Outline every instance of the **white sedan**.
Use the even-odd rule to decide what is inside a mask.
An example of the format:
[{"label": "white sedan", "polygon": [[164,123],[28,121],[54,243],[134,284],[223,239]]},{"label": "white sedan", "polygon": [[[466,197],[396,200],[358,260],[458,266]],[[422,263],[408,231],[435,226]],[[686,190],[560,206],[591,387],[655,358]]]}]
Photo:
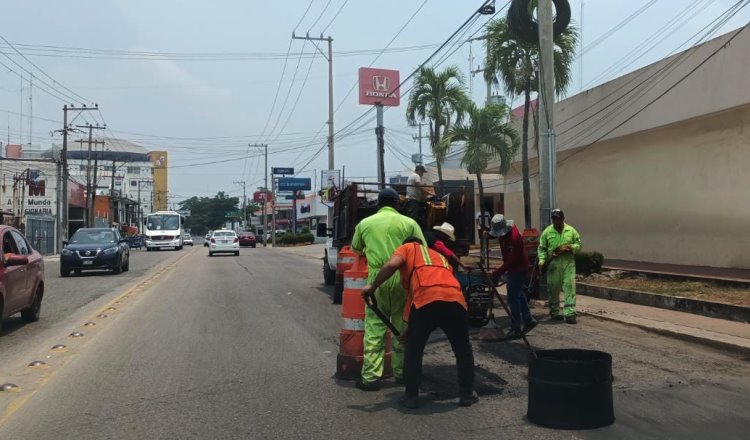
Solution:
[{"label": "white sedan", "polygon": [[235,232],[231,230],[218,230],[213,232],[209,241],[209,256],[212,256],[216,253],[232,253],[236,256],[238,256],[240,252],[239,238]]},{"label": "white sedan", "polygon": [[184,234],[183,237],[183,244],[187,246],[187,245],[192,246],[194,245],[194,242],[192,236],[189,234]]}]

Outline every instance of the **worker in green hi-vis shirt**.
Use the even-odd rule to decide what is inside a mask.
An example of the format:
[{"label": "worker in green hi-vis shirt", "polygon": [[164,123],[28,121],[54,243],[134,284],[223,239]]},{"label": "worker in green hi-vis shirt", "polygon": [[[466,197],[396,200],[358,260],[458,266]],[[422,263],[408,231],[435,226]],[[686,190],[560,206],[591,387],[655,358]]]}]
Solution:
[{"label": "worker in green hi-vis shirt", "polygon": [[[581,250],[581,242],[579,233],[571,226],[565,223],[565,215],[561,209],[554,209],[551,213],[552,224],[542,232],[538,249],[539,266],[546,270],[547,284],[547,289],[549,297],[549,309],[552,320],[564,320],[569,324],[576,324],[576,280],[575,255]],[[563,314],[560,313],[560,293],[562,289],[564,296],[564,303]],[[550,267],[545,267],[546,263]]]},{"label": "worker in green hi-vis shirt", "polygon": [[[368,284],[372,284],[383,265],[390,259],[393,253],[407,237],[414,236],[425,242],[423,234],[418,224],[412,219],[399,213],[396,209],[399,201],[399,194],[389,187],[379,191],[378,200],[379,211],[357,223],[351,244],[352,250],[367,257],[368,273]],[[365,310],[364,331],[364,357],[361,378],[356,385],[359,389],[366,391],[374,391],[379,389],[379,382],[384,370],[385,342],[387,327],[368,306]],[[375,291],[375,297],[378,305],[382,311],[399,331],[403,331],[404,323],[402,318],[406,295],[397,273]],[[403,383],[403,364],[404,348],[398,340],[393,339],[391,366],[397,383]]]}]

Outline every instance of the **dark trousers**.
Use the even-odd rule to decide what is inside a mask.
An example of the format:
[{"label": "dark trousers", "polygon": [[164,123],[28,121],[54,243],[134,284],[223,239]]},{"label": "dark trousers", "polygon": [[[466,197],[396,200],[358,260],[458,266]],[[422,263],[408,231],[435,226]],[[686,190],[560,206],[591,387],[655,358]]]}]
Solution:
[{"label": "dark trousers", "polygon": [[418,396],[422,373],[422,365],[424,350],[430,334],[437,328],[441,328],[449,340],[456,359],[458,373],[459,389],[462,394],[472,392],[474,379],[474,359],[469,337],[468,317],[465,309],[459,303],[438,301],[426,305],[419,309],[411,308],[408,326],[408,335],[405,352],[404,367],[405,392],[407,396]]},{"label": "dark trousers", "polygon": [[523,290],[526,277],[525,272],[507,273],[507,293],[508,303],[511,314],[511,326],[513,330],[522,331],[522,325],[529,324],[533,319],[530,312],[527,299]]},{"label": "dark trousers", "polygon": [[407,199],[404,204],[403,209],[405,215],[413,219],[423,228],[425,227],[426,215],[426,204],[420,201],[412,199]]}]

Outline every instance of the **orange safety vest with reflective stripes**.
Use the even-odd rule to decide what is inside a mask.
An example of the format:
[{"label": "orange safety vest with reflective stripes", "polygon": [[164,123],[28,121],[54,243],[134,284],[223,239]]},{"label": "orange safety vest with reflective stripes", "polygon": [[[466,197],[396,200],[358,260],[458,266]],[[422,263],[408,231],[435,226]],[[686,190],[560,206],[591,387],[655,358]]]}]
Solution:
[{"label": "orange safety vest with reflective stripes", "polygon": [[400,268],[403,286],[407,293],[406,302],[403,315],[404,321],[408,321],[409,315],[412,305],[418,309],[430,303],[438,301],[457,302],[467,309],[467,306],[459,282],[453,274],[450,264],[441,254],[418,243],[408,243],[397,248],[394,254],[402,257],[405,261]]}]

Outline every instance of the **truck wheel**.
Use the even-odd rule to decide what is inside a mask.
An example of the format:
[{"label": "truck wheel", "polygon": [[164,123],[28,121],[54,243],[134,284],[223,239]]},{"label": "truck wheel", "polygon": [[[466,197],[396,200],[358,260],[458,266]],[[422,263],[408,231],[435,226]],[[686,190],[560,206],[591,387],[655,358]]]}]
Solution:
[{"label": "truck wheel", "polygon": [[344,288],[340,289],[337,287],[339,286],[335,287],[332,299],[332,303],[335,304],[342,304],[343,290],[343,289]]},{"label": "truck wheel", "polygon": [[336,272],[329,267],[328,260],[326,255],[323,260],[323,269],[324,281],[325,285],[333,285],[335,282]]}]

